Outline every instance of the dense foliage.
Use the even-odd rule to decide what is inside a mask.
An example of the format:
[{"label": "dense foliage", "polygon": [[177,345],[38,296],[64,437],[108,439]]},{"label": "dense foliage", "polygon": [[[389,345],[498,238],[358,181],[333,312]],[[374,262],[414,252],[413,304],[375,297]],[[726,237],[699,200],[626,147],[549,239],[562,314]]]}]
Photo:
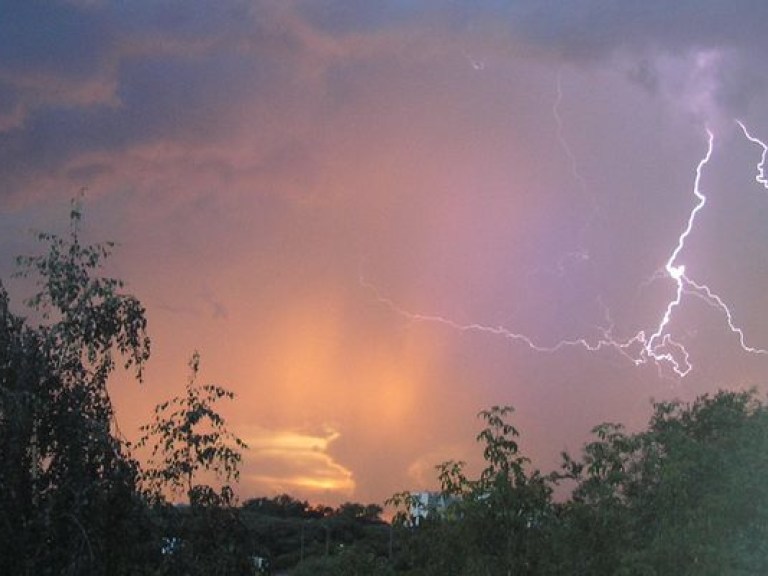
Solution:
[{"label": "dense foliage", "polygon": [[140,378],[150,352],[143,307],[134,297],[121,293],[122,282],[95,274],[112,245],[82,246],[78,236],[79,211],[72,209],[70,235],[64,238],[42,233],[38,238],[49,245],[46,255],[18,258],[19,275],[35,277],[38,290],[26,303],[42,321],[35,326],[10,312],[7,292],[0,285],[0,459],[3,463],[0,479],[0,559],[4,574],[38,574],[123,573],[131,558],[122,543],[131,537],[141,546],[147,517],[137,490],[139,467],[126,450],[113,425],[113,409],[106,385],[118,358]]},{"label": "dense foliage", "polygon": [[[476,480],[465,477],[461,463],[448,462],[438,467],[444,493],[458,496],[445,512],[429,514],[417,528],[401,528],[400,534],[406,541],[403,561],[409,574],[504,575],[590,575],[659,576],[671,574],[751,575],[768,573],[768,486],[765,482],[768,465],[768,410],[754,392],[725,392],[701,396],[689,405],[677,401],[656,403],[647,430],[629,435],[621,425],[608,423],[597,426],[579,458],[563,453],[562,471],[544,477],[537,471],[526,472],[527,461],[517,453],[516,431],[505,419],[511,409],[498,407],[480,413],[488,425],[477,438],[484,446],[486,467]],[[563,481],[574,488],[568,500],[553,501],[552,490]],[[401,520],[407,520],[412,503],[399,494],[393,502],[401,504]]]},{"label": "dense foliage", "polygon": [[[616,423],[599,424],[579,455],[563,454],[561,470],[544,476],[520,451],[510,407],[493,407],[478,414],[484,425],[477,437],[485,465],[476,477],[469,476],[463,462],[449,461],[436,467],[441,492],[427,508],[415,495],[403,491],[390,500],[396,511],[392,524],[381,521],[382,507],[348,502],[337,508],[314,506],[286,495],[237,502],[229,482],[236,481],[244,443],[229,431],[215,403],[234,397],[225,387],[198,384],[199,355],[192,356],[191,374],[183,395],[159,404],[135,446],[124,440],[117,426],[106,382],[120,363],[140,380],[150,352],[144,309],[136,298],[123,292],[123,282],[98,275],[112,244],[82,246],[78,232],[80,212],[75,204],[68,236],[40,234],[46,254],[18,258],[19,275],[35,280],[37,289],[27,303],[32,320],[13,313],[6,289],[0,284],[0,507],[0,574],[27,575],[239,575],[274,572],[302,575],[459,575],[510,576],[586,575],[655,576],[678,575],[749,576],[768,572],[768,408],[754,391],[721,391],[686,404],[676,401],[655,403],[647,429],[632,434]],[[224,485],[208,486],[200,474],[213,473]],[[183,497],[186,505],[171,505],[169,496]],[[146,451],[147,462],[141,465],[135,451]]]},{"label": "dense foliage", "polygon": [[[220,494],[209,487],[191,482],[198,467],[225,471],[227,476],[236,476],[242,443],[227,432],[224,421],[210,406],[211,398],[194,396],[199,390],[190,383],[187,398],[193,395],[197,404],[183,405],[185,421],[170,419],[162,430],[148,426],[148,438],[165,434],[179,444],[186,442],[187,451],[173,463],[196,498],[194,512],[179,513],[163,497],[178,479],[167,471],[143,470],[117,426],[107,384],[119,361],[140,380],[150,353],[144,308],[136,298],[123,292],[123,281],[99,275],[103,262],[110,254],[113,244],[82,245],[79,233],[81,214],[77,202],[73,202],[68,236],[41,233],[37,238],[48,247],[44,254],[17,258],[18,275],[35,282],[36,292],[25,302],[34,321],[12,313],[6,289],[0,283],[0,462],[0,573],[19,575],[100,574],[217,573],[200,569],[212,554],[195,554],[193,571],[176,569],[175,554],[163,554],[167,534],[175,530],[185,533],[188,549],[194,539],[202,543],[214,524],[221,525],[228,518]],[[204,417],[214,423],[216,436],[196,433],[195,428]],[[202,391],[226,398],[230,393],[218,387],[202,387]],[[233,549],[228,540],[222,549]]]}]

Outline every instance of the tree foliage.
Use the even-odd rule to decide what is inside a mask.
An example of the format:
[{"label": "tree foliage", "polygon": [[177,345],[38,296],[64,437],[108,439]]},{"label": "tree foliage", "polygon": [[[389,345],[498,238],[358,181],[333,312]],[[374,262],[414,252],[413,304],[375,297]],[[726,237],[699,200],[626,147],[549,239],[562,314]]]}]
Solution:
[{"label": "tree foliage", "polygon": [[166,488],[175,493],[183,492],[193,505],[228,505],[232,503],[233,493],[230,486],[224,485],[219,492],[206,484],[195,483],[200,472],[211,471],[218,477],[228,482],[239,478],[239,466],[242,460],[241,450],[248,448],[243,441],[228,430],[225,419],[215,410],[214,405],[219,399],[234,399],[234,393],[214,384],[197,385],[200,357],[195,351],[189,364],[191,372],[186,388],[186,394],[158,404],[155,409],[154,421],[141,427],[143,435],[138,444],[140,448],[151,443],[151,454],[145,474],[145,479],[156,495],[161,495]]},{"label": "tree foliage", "polygon": [[[468,478],[462,462],[449,461],[437,466],[443,495],[455,497],[454,503],[440,514],[431,514],[415,528],[400,528],[400,562],[409,574],[506,575],[587,575],[660,576],[669,574],[748,575],[768,573],[768,488],[764,480],[768,469],[768,410],[754,392],[723,392],[701,396],[689,405],[678,401],[656,403],[647,429],[633,434],[617,423],[599,424],[577,458],[564,452],[561,471],[546,476],[528,469],[528,460],[519,453],[517,429],[509,423],[510,407],[494,407],[479,414],[487,426],[476,437],[483,448],[485,467],[477,478]],[[414,503],[410,494],[401,492],[390,500],[399,506],[401,520]],[[553,489],[563,481],[573,488],[568,498],[553,500]]]},{"label": "tree foliage", "polygon": [[[0,574],[28,575],[109,574],[193,573],[169,571],[161,542],[179,516],[156,500],[148,499],[141,482],[147,476],[118,428],[107,382],[119,365],[132,370],[139,383],[151,352],[145,310],[138,299],[124,291],[123,281],[102,275],[102,266],[114,247],[113,243],[83,244],[80,233],[81,211],[78,201],[73,201],[68,235],[41,233],[36,237],[45,247],[44,253],[17,258],[17,275],[34,283],[34,294],[24,302],[32,320],[12,313],[8,293],[0,282],[0,461]],[[222,418],[211,407],[212,399],[232,395],[222,388],[189,386],[187,398],[180,405],[183,418],[171,419],[164,430],[173,443],[182,438],[200,448],[199,452],[181,451],[165,462],[167,470],[180,471],[187,482],[198,466],[223,472],[227,479],[236,480],[239,457],[220,441],[231,437]],[[188,493],[200,506],[186,519],[189,549],[194,544],[200,558],[214,533],[227,541],[222,546],[232,551],[231,540],[222,526],[232,527],[231,518],[215,515],[222,500],[232,501],[232,489],[215,492],[204,486],[194,486]],[[188,426],[204,419],[212,425],[212,432],[198,436]],[[234,561],[222,574],[241,573]]]},{"label": "tree foliage", "polygon": [[[478,414],[485,425],[475,439],[481,444],[485,466],[476,479],[466,476],[464,463],[450,460],[437,466],[443,501],[448,504],[444,510],[430,513],[413,533],[410,548],[412,571],[419,574],[534,574],[544,551],[542,533],[548,528],[551,487],[547,479],[536,470],[527,471],[529,460],[520,453],[517,439],[520,433],[508,420],[514,409],[509,406],[495,406]],[[401,493],[391,503],[413,506],[413,499]]]},{"label": "tree foliage", "polygon": [[10,313],[7,293],[0,287],[0,372],[0,459],[6,464],[0,492],[1,552],[10,574],[119,573],[122,551],[119,541],[140,526],[141,509],[135,487],[139,466],[127,453],[125,444],[115,431],[113,406],[106,385],[118,357],[140,377],[150,352],[144,309],[136,298],[122,292],[123,282],[98,274],[102,261],[110,255],[111,244],[82,245],[79,236],[80,209],[73,202],[68,236],[40,233],[37,239],[48,247],[45,254],[18,257],[18,275],[36,280],[37,292],[25,303],[41,320],[35,325]]}]

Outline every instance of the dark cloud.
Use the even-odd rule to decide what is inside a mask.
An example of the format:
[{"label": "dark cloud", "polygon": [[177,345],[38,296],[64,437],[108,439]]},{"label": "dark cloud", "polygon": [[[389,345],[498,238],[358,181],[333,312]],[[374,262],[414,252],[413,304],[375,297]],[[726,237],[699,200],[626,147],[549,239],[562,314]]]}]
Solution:
[{"label": "dark cloud", "polygon": [[445,2],[426,0],[419,2],[399,1],[373,6],[351,0],[323,0],[298,3],[299,9],[312,25],[333,34],[362,34],[410,26],[425,28],[449,25],[458,30],[468,30],[476,27],[488,30],[491,23],[510,30],[511,38],[572,59],[605,57],[622,48],[635,49],[652,45],[668,51],[731,46],[765,46],[762,24],[768,17],[768,6],[759,0],[739,0],[731,2],[708,0],[606,2],[599,0],[574,0],[566,3],[555,0],[480,1],[456,0]]},{"label": "dark cloud", "polygon": [[621,48],[636,49],[652,45],[664,50],[678,50],[765,45],[760,24],[768,15],[768,6],[758,0],[723,2],[717,0],[668,2],[661,1],[625,2],[604,2],[597,0],[577,0],[565,3],[550,0],[539,1],[508,2],[504,11],[507,21],[515,36],[550,50],[558,51],[565,58],[591,58],[609,55]]},{"label": "dark cloud", "polygon": [[[761,2],[606,3],[589,0],[570,2],[395,2],[373,6],[356,2],[326,0],[279,6],[268,3],[232,2],[148,2],[79,4],[56,2],[7,2],[0,27],[0,156],[6,192],[33,180],[36,174],[28,158],[48,174],[61,170],[81,154],[96,150],[120,152],[144,144],[168,142],[207,143],[246,127],[256,131],[268,123],[302,123],[302,115],[347,108],[355,94],[366,95],[363,79],[368,74],[376,84],[384,71],[414,82],[427,75],[437,77],[444,71],[433,68],[433,50],[464,52],[463,44],[477,44],[484,53],[503,39],[516,49],[532,49],[568,61],[593,61],[622,51],[638,58],[627,72],[649,90],[657,90],[665,78],[655,65],[653,50],[685,51],[709,48],[732,48],[737,51],[715,73],[722,83],[712,92],[716,101],[733,110],[744,109],[765,84],[753,74],[754,56],[747,51],[765,45],[759,24],[768,18],[768,5]],[[404,29],[405,36],[387,43],[387,34]],[[484,30],[504,30],[504,35],[492,34],[487,46]]]},{"label": "dark cloud", "polygon": [[125,63],[120,69],[117,95],[121,104],[114,114],[124,119],[125,123],[138,131],[146,139],[178,138],[196,140],[216,138],[217,133],[232,131],[237,120],[228,112],[242,108],[243,100],[258,100],[268,93],[275,78],[266,65],[251,57],[228,52],[208,55],[195,59],[179,56],[148,58],[144,57]]},{"label": "dark cloud", "polygon": [[115,41],[115,33],[104,11],[85,10],[59,2],[32,0],[28,2],[5,1],[0,4],[0,54],[4,54],[0,62],[0,75],[14,74],[43,73],[68,76],[81,80],[99,72]]},{"label": "dark cloud", "polygon": [[0,81],[0,117],[9,113],[15,109],[18,105],[20,100],[18,92],[11,83],[1,80]]},{"label": "dark cloud", "polygon": [[630,61],[630,74],[647,89],[657,90],[659,81],[659,71],[655,69],[654,59],[661,55],[684,57],[709,51],[717,51],[727,55],[722,65],[712,73],[719,83],[713,95],[717,104],[732,113],[743,114],[754,95],[764,93],[764,82],[756,78],[755,69],[760,67],[768,46],[762,23],[768,20],[768,4],[757,0],[722,2],[717,0],[668,2],[602,2],[598,0],[578,0],[566,3],[551,1],[528,1],[509,3],[504,12],[510,29],[511,39],[570,62],[585,63],[620,56]]},{"label": "dark cloud", "polygon": [[[312,25],[333,34],[368,33],[403,25],[411,25],[426,18],[437,16],[440,9],[438,3],[432,1],[416,2],[405,0],[399,0],[373,5],[350,1],[329,0],[311,1],[300,2],[301,11]],[[450,13],[456,6],[444,6],[445,11]]]},{"label": "dark cloud", "polygon": [[303,98],[293,70],[296,42],[287,31],[275,32],[262,9],[249,9],[250,3],[169,2],[127,3],[85,6],[30,2],[13,4],[2,24],[0,53],[10,55],[0,63],[0,163],[4,175],[1,193],[7,195],[29,185],[40,175],[68,174],[73,177],[80,172],[67,166],[81,156],[95,152],[118,154],[141,145],[195,143],[209,145],[223,134],[237,133],[249,111],[253,111],[253,128],[260,131],[259,120],[286,113],[296,91],[296,102]]}]

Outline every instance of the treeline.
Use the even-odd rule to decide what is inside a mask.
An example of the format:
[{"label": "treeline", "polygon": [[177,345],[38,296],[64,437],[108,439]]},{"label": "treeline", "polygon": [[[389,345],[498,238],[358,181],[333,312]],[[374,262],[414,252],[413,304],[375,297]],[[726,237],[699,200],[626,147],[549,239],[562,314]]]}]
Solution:
[{"label": "treeline", "polygon": [[[578,457],[563,453],[561,471],[546,475],[528,468],[528,460],[518,452],[517,430],[507,421],[512,409],[500,406],[481,413],[487,425],[478,436],[487,466],[477,478],[467,478],[460,462],[446,462],[438,467],[443,492],[454,499],[444,510],[432,510],[417,528],[401,528],[405,540],[396,567],[399,573],[426,575],[588,575],[592,576],[741,575],[768,574],[768,409],[754,392],[720,392],[702,396],[692,403],[657,402],[646,430],[631,435],[619,424],[600,424]],[[401,506],[400,519],[405,527],[414,503],[406,492],[392,499]],[[569,498],[556,502],[552,491],[561,483],[573,488]]]},{"label": "treeline", "polygon": [[[215,404],[233,396],[226,388],[198,384],[199,357],[194,354],[184,393],[159,405],[136,444],[125,440],[117,426],[106,382],[121,363],[141,380],[150,352],[144,308],[117,280],[99,275],[112,245],[82,245],[79,236],[80,210],[74,205],[69,235],[40,234],[46,254],[18,258],[18,274],[35,280],[37,289],[27,303],[33,321],[12,312],[7,291],[0,289],[0,575],[238,575],[277,572],[301,576],[346,575],[584,576],[749,575],[768,573],[768,408],[755,391],[708,394],[690,403],[656,402],[646,429],[631,434],[618,424],[600,424],[579,454],[563,454],[561,469],[544,475],[520,452],[510,406],[481,411],[482,428],[477,438],[485,466],[477,476],[469,475],[463,462],[449,461],[436,466],[441,498],[426,501],[405,491],[387,501],[396,510],[393,523],[382,522],[380,506],[348,503],[336,508],[314,506],[286,495],[237,502],[231,484],[237,481],[244,443],[229,431]],[[199,481],[202,472],[213,472],[221,481],[214,487]],[[170,504],[179,496],[189,504],[181,506]]]},{"label": "treeline", "polygon": [[[334,558],[317,558],[305,569],[300,565],[295,574],[347,574],[443,576],[549,576],[562,575],[607,576],[664,576],[671,575],[752,576],[768,572],[768,408],[754,390],[742,392],[721,391],[686,404],[676,401],[655,403],[646,430],[630,434],[619,424],[605,423],[593,428],[593,436],[577,456],[563,453],[561,469],[546,475],[530,467],[530,461],[519,452],[517,429],[510,423],[511,407],[494,407],[479,414],[485,425],[477,437],[486,467],[475,477],[467,476],[463,462],[449,461],[436,466],[441,492],[427,502],[421,495],[402,492],[388,500],[396,509],[389,557],[374,553],[366,543],[340,551]],[[569,495],[555,499],[555,491]]]},{"label": "treeline", "polygon": [[382,563],[390,558],[391,527],[381,519],[382,507],[374,504],[345,503],[336,508],[319,505],[311,507],[307,502],[295,499],[288,495],[281,495],[273,498],[257,498],[246,501],[239,509],[239,515],[252,540],[255,554],[266,559],[271,571],[282,571],[301,565],[299,573],[316,574],[312,567],[319,563],[332,565],[350,549],[369,558],[375,563]]}]

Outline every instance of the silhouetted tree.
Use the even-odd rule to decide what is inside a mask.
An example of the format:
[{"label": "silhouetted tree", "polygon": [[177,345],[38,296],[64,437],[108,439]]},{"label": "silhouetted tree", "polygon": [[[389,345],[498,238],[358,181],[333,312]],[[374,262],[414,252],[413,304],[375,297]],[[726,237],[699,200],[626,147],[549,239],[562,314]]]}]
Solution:
[{"label": "silhouetted tree", "polygon": [[[71,209],[69,236],[40,233],[37,238],[47,246],[46,254],[18,257],[18,276],[35,278],[37,290],[26,303],[42,321],[35,326],[9,312],[7,293],[0,287],[0,454],[4,470],[0,477],[0,558],[9,574],[36,574],[125,573],[125,537],[146,538],[136,533],[143,521],[144,511],[136,486],[139,465],[132,459],[117,431],[107,382],[121,357],[126,368],[133,368],[139,381],[150,352],[144,309],[136,298],[122,292],[123,281],[98,275],[102,263],[110,254],[113,244],[82,245],[79,238],[80,207],[75,200]],[[133,552],[136,566],[142,558]]]},{"label": "silhouetted tree", "polygon": [[242,460],[241,450],[247,448],[244,442],[228,430],[225,419],[215,410],[214,405],[221,398],[234,399],[234,394],[225,388],[211,384],[199,386],[196,381],[199,371],[200,355],[195,351],[189,364],[191,372],[184,395],[161,403],[156,406],[154,420],[140,429],[144,434],[138,443],[139,448],[151,444],[151,454],[145,474],[145,478],[152,489],[160,495],[166,489],[176,493],[183,492],[191,505],[232,505],[233,491],[226,483],[218,492],[209,486],[196,483],[199,472],[211,471],[220,479],[227,482],[239,479],[239,466]]}]

